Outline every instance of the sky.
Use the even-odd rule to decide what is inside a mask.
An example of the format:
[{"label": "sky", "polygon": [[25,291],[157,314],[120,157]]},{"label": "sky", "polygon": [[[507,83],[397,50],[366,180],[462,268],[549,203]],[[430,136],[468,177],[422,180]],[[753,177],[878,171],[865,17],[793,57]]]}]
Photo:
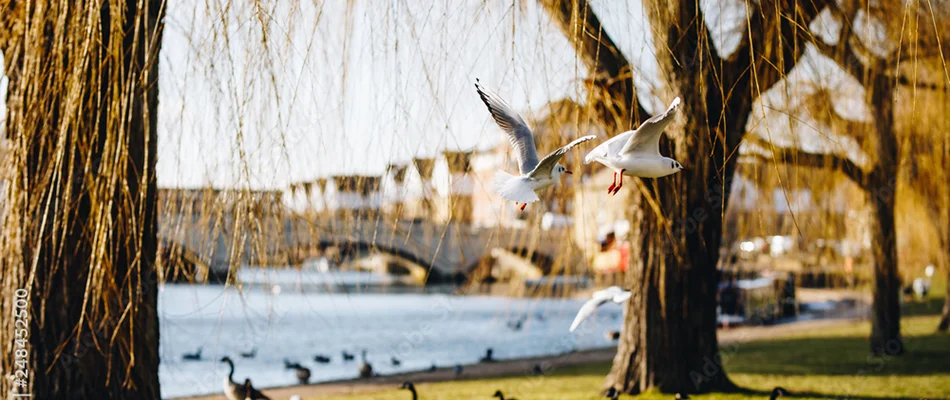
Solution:
[{"label": "sky", "polygon": [[[160,60],[158,180],[161,187],[215,187],[286,188],[290,183],[343,174],[382,174],[389,163],[406,163],[413,157],[432,157],[444,150],[487,149],[505,141],[473,89],[475,78],[500,94],[528,119],[547,102],[564,98],[585,99],[582,81],[588,73],[563,34],[534,1],[434,0],[421,2],[404,0],[375,1],[365,0],[309,2],[277,0],[223,3],[211,0],[169,0]],[[794,124],[782,109],[791,107],[788,94],[823,76],[826,80],[810,87],[836,85],[845,93],[857,93],[845,79],[812,50],[792,75],[793,81],[759,101],[758,114],[750,118],[749,130],[761,136],[818,149],[843,142],[808,123]],[[595,0],[590,3],[607,32],[634,67],[640,100],[649,113],[663,108],[670,101],[651,95],[659,80],[651,33],[640,2]],[[744,28],[746,9],[743,1],[701,1],[711,38],[720,55],[734,52]],[[837,97],[835,110],[848,118],[865,119],[860,97]],[[834,39],[834,21],[818,21],[812,29]],[[6,78],[1,79],[0,90],[5,91]]]},{"label": "sky", "polygon": [[[457,1],[355,1],[349,10],[343,1],[328,1],[317,7],[310,3],[288,6],[289,2],[266,3],[258,9],[235,3],[225,12],[210,1],[182,0],[169,2],[160,66],[159,154],[159,186],[285,187],[288,183],[341,174],[383,174],[388,163],[409,161],[413,157],[433,157],[443,150],[466,150],[491,147],[503,140],[473,88],[476,77],[530,117],[530,111],[563,97],[583,99],[582,79],[588,74],[567,40],[534,1],[511,2]],[[639,2],[594,1],[594,9],[627,57],[655,75],[655,60]],[[642,78],[638,84],[647,90],[652,83]]]}]

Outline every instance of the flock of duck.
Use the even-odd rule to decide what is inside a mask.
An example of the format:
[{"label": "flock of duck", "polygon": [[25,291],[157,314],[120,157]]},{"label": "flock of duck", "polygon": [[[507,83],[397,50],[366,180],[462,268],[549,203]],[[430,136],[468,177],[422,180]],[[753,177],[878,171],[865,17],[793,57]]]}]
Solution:
[{"label": "flock of duck", "polygon": [[[609,302],[621,303],[631,298],[631,293],[617,286],[613,286],[594,292],[591,298],[581,308],[575,318],[569,330],[572,332],[600,306]],[[224,382],[224,393],[229,400],[260,400],[269,398],[253,386],[249,377],[242,383],[234,381],[234,362],[230,357],[226,356],[219,361],[228,365],[229,370]],[[310,369],[297,362],[284,359],[284,369],[293,370],[300,384],[308,384],[312,375]],[[375,376],[372,364],[367,361],[367,349],[361,352],[359,370],[359,378],[369,378]],[[518,318],[507,323],[508,328],[516,331],[520,330],[527,319],[527,315],[523,315]],[[199,347],[194,353],[186,353],[181,358],[186,361],[198,361],[202,359],[202,348]],[[487,348],[484,356],[480,358],[479,363],[489,363],[496,362],[493,348]],[[313,356],[313,361],[320,364],[329,364],[332,360],[329,355],[319,354]],[[345,362],[351,362],[355,360],[355,355],[344,350],[341,354],[341,359]],[[248,359],[256,357],[257,351],[256,347],[249,351],[240,353],[240,357]],[[416,392],[412,382],[405,382],[402,388],[411,391],[416,399]],[[609,340],[617,340],[620,335],[618,331],[611,331],[606,333]],[[402,361],[395,357],[391,357],[390,362],[392,366],[400,366]],[[456,365],[454,371],[456,376],[461,375],[463,371],[463,365]],[[533,373],[539,375],[544,373],[540,365],[535,365]],[[495,397],[505,400],[504,396],[500,390],[495,393]],[[436,365],[432,364],[428,371],[433,371],[437,369]],[[543,319],[543,315],[538,314],[536,318]]]}]

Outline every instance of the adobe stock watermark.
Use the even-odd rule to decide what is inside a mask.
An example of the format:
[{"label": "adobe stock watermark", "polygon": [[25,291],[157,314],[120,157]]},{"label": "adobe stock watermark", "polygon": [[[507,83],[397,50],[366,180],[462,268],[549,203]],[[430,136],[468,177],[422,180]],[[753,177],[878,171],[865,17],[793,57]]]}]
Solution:
[{"label": "adobe stock watermark", "polygon": [[712,356],[705,356],[701,367],[697,370],[693,370],[689,372],[689,377],[693,384],[695,389],[699,391],[703,384],[710,381],[716,376],[722,373],[730,357],[736,355],[739,351],[741,342],[746,338],[747,334],[743,334],[724,345],[720,344],[718,352]]},{"label": "adobe stock watermark", "polygon": [[26,391],[29,387],[29,381],[30,373],[28,368],[29,364],[29,353],[30,349],[29,345],[30,327],[30,303],[29,305],[30,294],[28,290],[22,288],[15,290],[13,298],[14,310],[14,344],[12,347],[14,354],[13,389],[12,398],[25,397],[32,397],[32,394]]},{"label": "adobe stock watermark", "polygon": [[402,340],[395,344],[391,350],[392,356],[400,359],[405,358],[437,334],[435,331],[436,327],[449,321],[452,315],[455,315],[457,308],[456,306],[459,300],[454,296],[444,295],[446,296],[439,296],[436,306],[439,311],[435,318],[425,321],[416,328],[408,332],[403,333]]}]

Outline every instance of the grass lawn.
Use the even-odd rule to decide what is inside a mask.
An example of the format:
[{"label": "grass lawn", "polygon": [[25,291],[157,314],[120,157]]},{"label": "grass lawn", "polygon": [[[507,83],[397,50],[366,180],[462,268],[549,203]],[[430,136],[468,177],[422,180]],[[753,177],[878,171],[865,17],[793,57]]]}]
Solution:
[{"label": "grass lawn", "polygon": [[[869,357],[867,337],[870,329],[868,322],[797,334],[790,336],[737,344],[722,347],[723,363],[731,378],[742,387],[761,392],[756,394],[691,396],[697,399],[725,399],[766,398],[773,386],[781,386],[794,393],[796,398],[867,398],[950,399],[950,335],[934,333],[939,318],[932,313],[942,302],[935,300],[908,308],[902,326],[907,352],[899,357]],[[488,399],[500,388],[506,395],[522,399],[599,399],[598,391],[609,368],[608,363],[560,369],[544,377],[519,377],[423,384],[417,384],[420,399]],[[411,397],[408,391],[394,389],[385,391],[338,397],[319,397],[319,399],[354,399],[405,400]],[[672,398],[672,396],[652,393],[638,398]]]}]

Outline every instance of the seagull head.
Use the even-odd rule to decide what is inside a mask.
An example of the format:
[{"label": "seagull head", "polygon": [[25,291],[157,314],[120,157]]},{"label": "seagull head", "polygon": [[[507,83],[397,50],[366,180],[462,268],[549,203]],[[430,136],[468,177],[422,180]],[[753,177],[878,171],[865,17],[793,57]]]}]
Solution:
[{"label": "seagull head", "polygon": [[679,171],[684,169],[684,167],[677,161],[673,160],[672,163],[672,167],[674,171],[675,172],[679,172]]},{"label": "seagull head", "polygon": [[560,164],[556,164],[552,171],[552,175],[553,175],[555,179],[559,179],[562,174],[571,174],[572,176],[572,171],[571,171],[564,166]]}]

